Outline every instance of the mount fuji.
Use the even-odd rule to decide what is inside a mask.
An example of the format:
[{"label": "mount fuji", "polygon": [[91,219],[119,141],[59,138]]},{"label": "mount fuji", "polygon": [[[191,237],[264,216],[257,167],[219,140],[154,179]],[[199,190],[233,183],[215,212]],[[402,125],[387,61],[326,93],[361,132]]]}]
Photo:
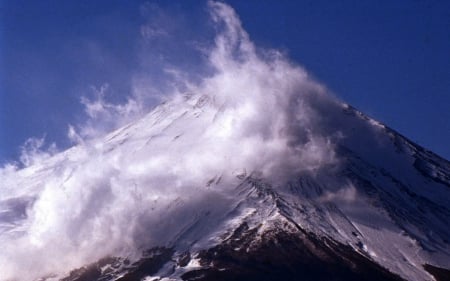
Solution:
[{"label": "mount fuji", "polygon": [[326,88],[310,77],[304,69],[289,62],[279,52],[257,50],[246,34],[233,10],[225,4],[210,1],[209,8],[212,18],[220,30],[207,57],[215,72],[198,83],[187,83],[149,113],[103,136],[80,141],[73,148],[51,155],[45,155],[24,168],[6,167],[0,170],[0,280],[61,280],[65,281],[110,280],[412,280],[450,280],[450,163],[334,97]]}]

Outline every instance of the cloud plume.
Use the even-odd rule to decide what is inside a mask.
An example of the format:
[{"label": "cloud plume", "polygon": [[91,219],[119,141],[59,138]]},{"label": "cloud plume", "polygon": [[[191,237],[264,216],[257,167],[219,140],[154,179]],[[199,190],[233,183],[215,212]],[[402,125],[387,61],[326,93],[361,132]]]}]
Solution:
[{"label": "cloud plume", "polygon": [[[124,104],[112,104],[106,100],[107,87],[97,88],[95,99],[82,98],[88,118],[87,122],[69,127],[69,136],[77,145],[66,151],[45,158],[28,153],[24,163],[27,167],[21,170],[5,168],[1,171],[0,196],[0,239],[3,249],[0,255],[0,267],[5,280],[19,278],[30,280],[47,275],[60,274],[108,255],[130,255],[152,245],[172,243],[171,234],[185,227],[186,216],[195,216],[199,208],[211,208],[213,212],[220,213],[227,201],[226,191],[238,184],[239,171],[264,177],[274,185],[282,185],[286,179],[303,172],[313,173],[337,163],[334,144],[341,136],[330,120],[343,106],[327,92],[325,87],[311,79],[304,69],[290,62],[275,50],[260,50],[252,43],[233,9],[227,5],[219,2],[208,2],[208,8],[217,32],[214,42],[209,48],[202,48],[201,53],[206,55],[206,68],[211,70],[200,80],[191,80],[183,67],[168,66],[165,70],[168,76],[166,92],[160,93],[167,101],[145,116],[145,87],[137,87]],[[170,37],[164,30],[154,26],[142,29],[146,38]],[[14,212],[11,202],[20,202],[20,211]],[[210,182],[217,182],[216,187],[211,189]],[[43,144],[38,142],[31,145],[36,148]],[[104,134],[115,127],[113,132]]]}]

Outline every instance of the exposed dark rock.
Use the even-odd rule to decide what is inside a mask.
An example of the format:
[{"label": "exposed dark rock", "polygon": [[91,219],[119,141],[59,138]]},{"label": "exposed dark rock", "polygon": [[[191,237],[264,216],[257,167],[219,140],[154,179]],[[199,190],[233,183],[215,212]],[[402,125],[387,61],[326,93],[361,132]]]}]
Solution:
[{"label": "exposed dark rock", "polygon": [[185,267],[189,262],[191,259],[191,255],[189,251],[187,251],[185,252],[179,256],[177,261],[177,265],[181,267]]},{"label": "exposed dark rock", "polygon": [[[75,270],[71,271],[69,276],[60,281],[82,281],[105,280],[109,280],[104,278],[110,277],[110,273],[113,273],[114,269],[119,267],[121,263],[120,259],[111,257],[107,257],[102,259],[95,263]],[[102,270],[103,267],[108,267],[103,273]]]},{"label": "exposed dark rock", "polygon": [[174,253],[173,249],[161,247],[156,247],[146,251],[140,260],[132,264],[126,259],[115,258],[111,257],[105,258],[95,263],[85,267],[73,270],[68,277],[62,279],[61,281],[105,281],[109,280],[126,281],[139,281],[145,277],[156,273],[164,264],[170,260]]},{"label": "exposed dark rock", "polygon": [[427,264],[425,264],[424,267],[425,270],[434,276],[437,281],[450,281],[450,270],[442,268]]},{"label": "exposed dark rock", "polygon": [[200,280],[207,281],[212,280],[216,281],[227,280],[309,280],[367,280],[371,281],[388,280],[398,281],[403,279],[378,265],[348,246],[298,230],[294,233],[274,230],[264,233],[261,238],[261,243],[253,243],[258,228],[251,229],[244,223],[223,243],[208,250],[200,252],[199,257],[204,268],[186,273],[182,276],[183,280]]},{"label": "exposed dark rock", "polygon": [[164,264],[170,260],[174,252],[173,249],[171,249],[160,247],[158,247],[146,252],[146,255],[136,263],[132,264],[131,269],[122,277],[116,280],[119,281],[136,281],[140,280],[145,277],[153,274],[157,272]]}]

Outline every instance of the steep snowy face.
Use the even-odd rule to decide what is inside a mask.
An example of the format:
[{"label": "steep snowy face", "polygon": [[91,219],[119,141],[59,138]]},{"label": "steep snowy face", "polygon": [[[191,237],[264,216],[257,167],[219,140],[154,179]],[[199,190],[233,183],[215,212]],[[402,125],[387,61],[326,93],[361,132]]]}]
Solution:
[{"label": "steep snowy face", "polygon": [[221,3],[211,2],[208,7],[219,31],[214,46],[208,54],[208,60],[215,72],[198,83],[186,83],[182,89],[171,94],[168,100],[140,119],[102,137],[81,141],[79,145],[51,157],[41,157],[39,161],[21,170],[9,166],[0,170],[0,280],[34,280],[44,277],[58,279],[74,269],[107,257],[125,257],[130,260],[139,259],[143,250],[156,247],[165,247],[174,251],[201,251],[222,243],[227,235],[244,223],[259,234],[256,239],[282,222],[289,224],[285,231],[295,228],[344,245],[408,280],[428,280],[432,278],[423,268],[424,263],[444,267],[450,259],[449,238],[450,165],[444,160],[419,148],[394,132],[335,99],[323,86],[311,79],[301,67],[293,65],[275,51],[257,51],[231,8]]}]

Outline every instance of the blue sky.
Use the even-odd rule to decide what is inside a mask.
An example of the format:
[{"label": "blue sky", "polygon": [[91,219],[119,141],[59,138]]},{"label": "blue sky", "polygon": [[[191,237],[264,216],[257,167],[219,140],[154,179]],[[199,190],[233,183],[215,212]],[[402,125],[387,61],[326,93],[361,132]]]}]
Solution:
[{"label": "blue sky", "polygon": [[[81,97],[93,98],[102,86],[108,84],[107,100],[113,104],[123,103],[133,90],[133,86],[140,77],[150,77],[154,86],[163,80],[162,65],[176,65],[195,73],[203,73],[198,67],[202,55],[195,51],[212,41],[213,31],[206,10],[206,3],[201,1],[89,1],[1,1],[0,11],[0,164],[17,159],[20,153],[20,146],[30,137],[45,137],[47,146],[54,142],[60,150],[72,145],[67,136],[69,124],[82,124],[87,118]],[[225,1],[235,9],[251,38],[258,47],[279,49],[326,85],[341,99],[403,134],[414,141],[450,160],[450,1],[280,1]],[[161,40],[144,40],[143,33],[157,36]],[[143,26],[154,27],[143,30]]]}]

